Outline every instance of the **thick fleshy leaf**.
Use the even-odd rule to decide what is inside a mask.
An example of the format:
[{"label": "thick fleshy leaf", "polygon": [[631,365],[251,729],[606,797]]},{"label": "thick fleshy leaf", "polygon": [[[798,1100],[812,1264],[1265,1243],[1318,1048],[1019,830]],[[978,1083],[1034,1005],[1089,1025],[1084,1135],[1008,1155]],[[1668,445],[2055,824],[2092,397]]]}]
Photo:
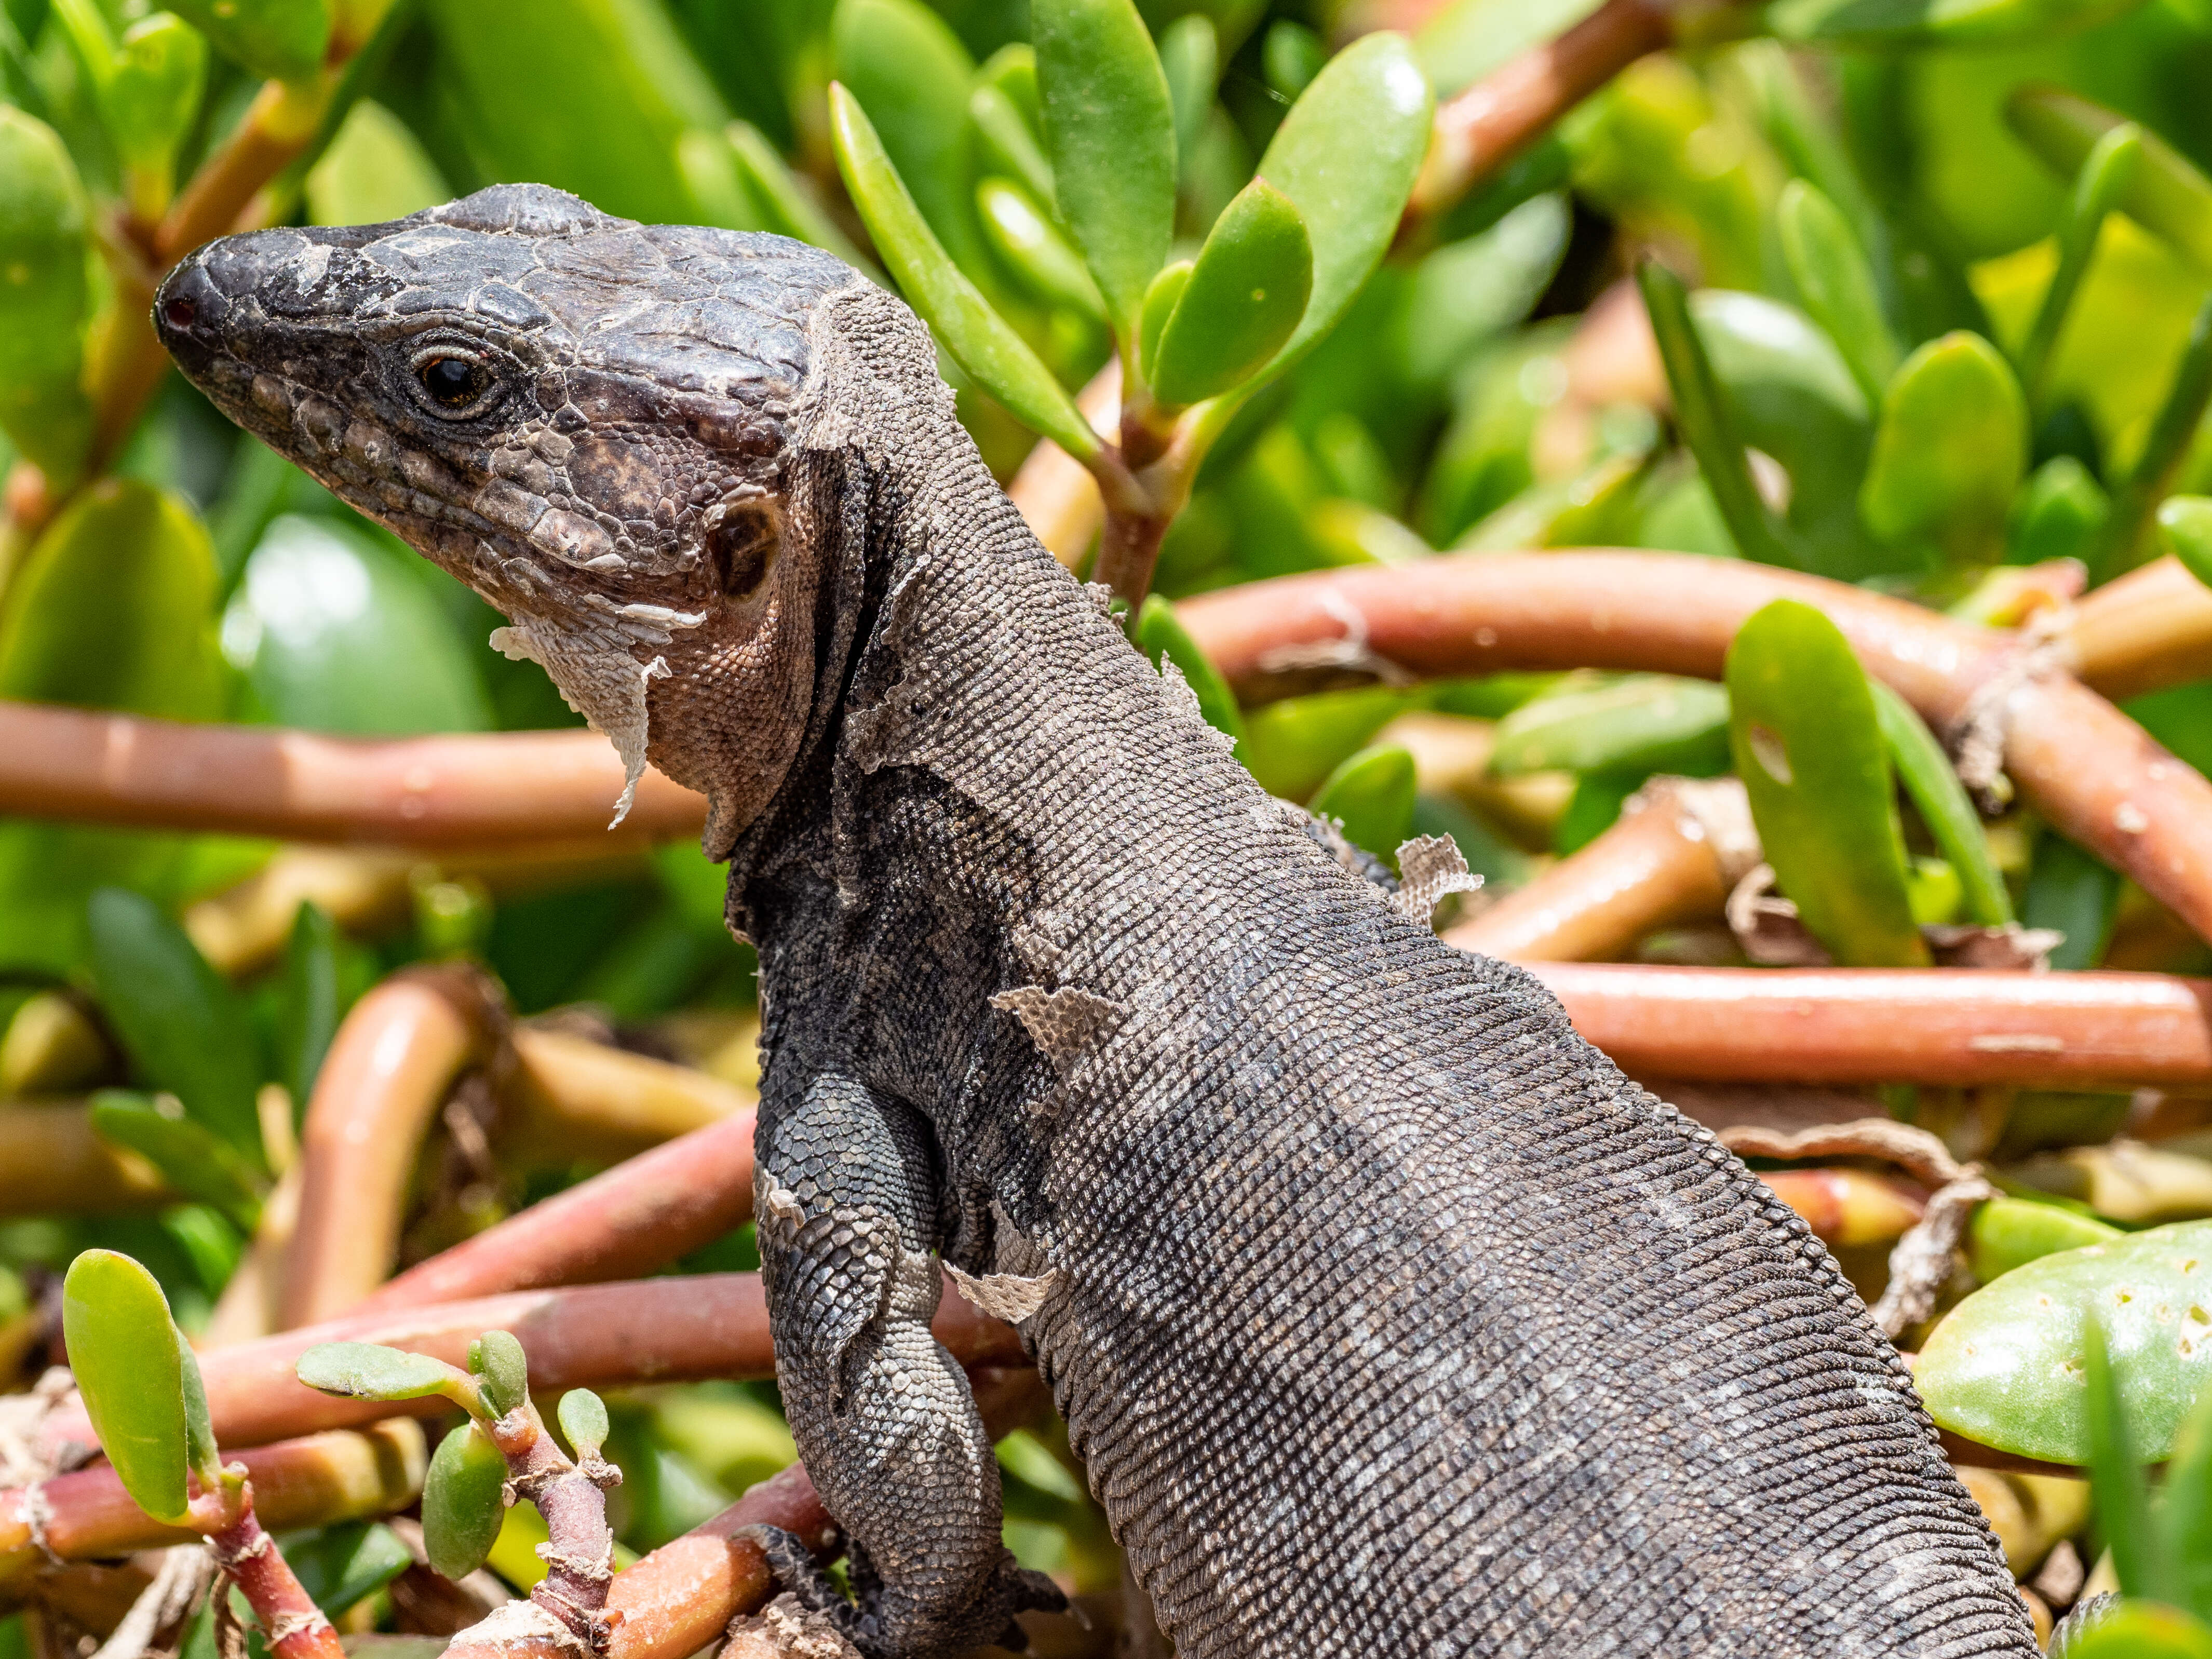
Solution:
[{"label": "thick fleshy leaf", "polygon": [[212,1490],[220,1480],[222,1465],[203,1377],[196,1355],[180,1328],[174,1332],[179,1352],[179,1374],[186,1433],[187,1466],[198,1474],[204,1490]]},{"label": "thick fleshy leaf", "polygon": [[1401,745],[1387,744],[1360,750],[1342,763],[1326,779],[1308,805],[1315,817],[1337,822],[1346,839],[1388,864],[1395,864],[1395,851],[1411,835],[1417,787],[1416,767],[1411,752]]},{"label": "thick fleshy leaf", "polygon": [[286,1540],[283,1553],[301,1587],[326,1615],[335,1618],[375,1592],[412,1565],[413,1558],[391,1528],[371,1522],[337,1522]]},{"label": "thick fleshy leaf", "polygon": [[242,583],[222,619],[224,653],[247,677],[271,716],[288,726],[356,735],[395,735],[487,729],[492,723],[491,710],[471,653],[411,556],[355,525],[325,515],[286,514],[273,520],[246,562]]},{"label": "thick fleshy leaf", "polygon": [[0,104],[0,427],[20,452],[64,487],[76,479],[91,437],[93,410],[81,383],[83,326],[87,313],[88,210],[83,188],[66,147],[52,129],[12,105]]},{"label": "thick fleshy leaf", "polygon": [[130,1257],[106,1250],[88,1250],[73,1261],[64,1285],[64,1331],[72,1370],[99,1441],[132,1502],[157,1520],[175,1523],[187,1509],[188,1435],[179,1340],[165,1297],[151,1273]]},{"label": "thick fleshy leaf", "polygon": [[759,130],[746,121],[732,121],[723,131],[732,159],[768,229],[826,250],[879,282],[884,280],[874,262],[860,251],[799,184],[790,167]]},{"label": "thick fleshy leaf", "polygon": [[574,1389],[563,1394],[557,1407],[557,1416],[562,1432],[578,1458],[597,1457],[610,1432],[610,1419],[605,1402],[590,1389]]},{"label": "thick fleshy leaf", "polygon": [[206,961],[179,924],[157,904],[137,893],[111,887],[94,894],[88,914],[92,973],[104,1012],[138,1066],[157,1086],[178,1097],[190,1118],[258,1164],[263,1158],[256,1097],[261,1073],[258,1041],[244,1002]]},{"label": "thick fleshy leaf", "polygon": [[1638,278],[1673,395],[1677,424],[1731,537],[1742,555],[1759,562],[1809,569],[1814,562],[1811,551],[1768,511],[1753,483],[1745,448],[1698,326],[1693,324],[1687,291],[1678,276],[1653,260],[1638,268]]},{"label": "thick fleshy leaf", "polygon": [[89,1115],[95,1133],[110,1144],[140,1155],[155,1166],[177,1192],[219,1209],[249,1237],[258,1219],[262,1186],[249,1166],[228,1143],[178,1111],[173,1100],[167,1114],[149,1097],[120,1091],[102,1091],[93,1097]]},{"label": "thick fleshy leaf", "polygon": [[[2141,149],[2116,195],[2113,205],[2201,265],[2212,270],[2212,179],[2153,131],[2141,133]],[[2069,90],[2051,86],[2027,86],[2014,93],[2006,101],[2005,116],[2016,135],[2046,163],[2067,178],[2076,178],[2100,138],[2126,124],[2125,118]]]},{"label": "thick fleshy leaf", "polygon": [[2053,350],[2094,257],[2107,216],[2119,204],[2143,155],[2143,130],[2130,122],[2102,134],[2086,158],[2076,178],[2060,235],[2060,263],[2044,295],[2028,337],[2018,354],[2021,380],[2033,402],[2040,397]]},{"label": "thick fleshy leaf", "polygon": [[2158,505],[2167,496],[2182,469],[2212,399],[2212,295],[2201,306],[2189,338],[2134,464],[2115,493],[2112,507],[2088,559],[2093,582],[2122,575],[2148,555]]},{"label": "thick fleshy leaf", "polygon": [[349,1341],[317,1345],[301,1354],[295,1368],[300,1381],[307,1386],[334,1395],[380,1401],[398,1401],[441,1395],[466,1407],[477,1399],[477,1386],[459,1369],[433,1358],[374,1344]]},{"label": "thick fleshy leaf", "polygon": [[2160,506],[2157,519],[2163,549],[2172,556],[2202,583],[2212,586],[2212,497],[2193,496],[2171,496]]},{"label": "thick fleshy leaf", "polygon": [[305,176],[305,192],[312,222],[325,226],[380,222],[404,216],[450,198],[453,192],[434,162],[407,125],[380,103],[363,98],[349,111],[325,152]]},{"label": "thick fleshy leaf", "polygon": [[976,207],[988,241],[1002,260],[1041,300],[1103,318],[1105,304],[1080,256],[1066,242],[1036,201],[1020,185],[1003,177],[981,179],[976,188]]},{"label": "thick fleshy leaf", "polygon": [[473,1420],[455,1429],[441,1443],[426,1472],[422,1505],[425,1550],[431,1569],[451,1580],[460,1580],[483,1565],[500,1533],[505,1513],[506,1460]]},{"label": "thick fleshy leaf", "polygon": [[1938,1324],[1923,1346],[1915,1371],[1916,1385],[1937,1423],[1980,1443],[2052,1462],[2083,1463],[2090,1452],[2086,1374],[2089,1320],[2100,1318],[2123,1404],[2124,1425],[2138,1457],[2162,1462],[2172,1450],[2179,1428],[2212,1370],[2212,1221],[2189,1221],[2131,1234],[2115,1241],[2046,1255],[2018,1267],[1963,1300]]},{"label": "thick fleshy leaf", "polygon": [[[50,526],[0,598],[0,696],[102,708],[173,720],[213,719],[222,709],[223,688],[210,614],[216,579],[212,552],[200,520],[182,501],[134,481],[107,479],[88,487]],[[116,883],[156,890],[167,879],[181,845],[177,838],[145,831],[98,829],[21,819],[0,821],[0,961],[51,972],[76,973],[84,965],[88,899],[98,887]]]},{"label": "thick fleshy leaf", "polygon": [[969,94],[969,117],[976,131],[984,166],[1015,178],[1041,202],[1051,203],[1057,198],[1052,167],[1023,109],[1002,87],[980,76]]},{"label": "thick fleshy leaf", "polygon": [[2166,1591],[2170,1598],[2200,1619],[2212,1618],[2212,1391],[2197,1401],[2178,1433],[2158,1503],[2157,1521],[2166,1545],[2171,1582]]},{"label": "thick fleshy leaf", "polygon": [[2038,467],[2015,500],[2008,529],[2006,561],[2024,567],[2057,558],[2087,559],[2094,550],[2097,537],[2110,512],[2111,501],[2105,489],[2077,459],[2062,454]]},{"label": "thick fleshy leaf", "polygon": [[[830,21],[831,73],[860,107],[921,216],[955,264],[974,277],[983,261],[981,236],[974,217],[964,148],[966,106],[975,65],[945,21],[917,0],[837,0]],[[878,249],[890,258],[878,234]]]},{"label": "thick fleshy leaf", "polygon": [[929,324],[937,340],[984,389],[1018,417],[1081,459],[1097,453],[1101,442],[1071,398],[1036,356],[953,263],[921,216],[857,100],[840,84],[830,89],[832,139],[841,174],[878,247],[908,300]]},{"label": "thick fleshy leaf", "polygon": [[1923,345],[1910,356],[1887,388],[1860,503],[1868,529],[1887,542],[1932,544],[1954,560],[1993,561],[2000,553],[2008,512],[2028,460],[2028,422],[2025,398],[2008,364],[1982,336],[1961,331]]},{"label": "thick fleshy leaf", "polygon": [[1821,325],[1838,348],[1871,406],[1896,370],[1900,356],[1899,345],[1882,312],[1875,279],[1864,252],[1841,210],[1814,185],[1801,178],[1786,185],[1778,204],[1778,218],[1782,245],[1791,274],[1808,313]]},{"label": "thick fleshy leaf", "polygon": [[1805,925],[1843,966],[1923,966],[1929,959],[1909,908],[1902,834],[1893,803],[1889,761],[1867,678],[1837,626],[1818,610],[1794,600],[1776,600],[1753,616],[1740,629],[1727,658],[1726,683],[1731,706],[1731,748],[1766,855],[1784,894],[1796,903]]},{"label": "thick fleshy leaf", "polygon": [[1414,702],[1407,693],[1387,687],[1371,686],[1285,699],[1249,712],[1241,757],[1261,786],[1270,793],[1287,799],[1304,800],[1315,792],[1333,770]]},{"label": "thick fleshy leaf", "polygon": [[2154,1601],[2131,1598],[2120,1601],[2063,1647],[2051,1649],[2051,1659],[2212,1659],[2212,1627],[2185,1611]]},{"label": "thick fleshy leaf", "polygon": [[1553,770],[1590,771],[1620,767],[1706,775],[1725,769],[1728,763],[1729,700],[1726,690],[1705,681],[1643,674],[1609,685],[1569,689],[1523,703],[1498,722],[1488,769],[1498,777]]},{"label": "thick fleshy leaf", "polygon": [[1984,1285],[2043,1256],[2123,1237],[2122,1230],[2063,1206],[2002,1197],[1978,1206],[1968,1229],[1969,1267]]},{"label": "thick fleshy leaf", "polygon": [[1136,643],[1158,668],[1164,661],[1172,661],[1197,699],[1200,713],[1211,726],[1233,738],[1242,738],[1244,721],[1234,693],[1212,662],[1181,624],[1172,605],[1156,594],[1146,596],[1133,636]]},{"label": "thick fleshy leaf", "polygon": [[278,986],[277,1054],[280,1077],[298,1109],[304,1110],[343,1011],[338,932],[328,913],[311,902],[302,902],[294,917]]},{"label": "thick fleshy leaf", "polygon": [[1887,685],[1869,679],[1882,734],[1896,772],[1946,860],[1957,877],[1968,919],[1979,927],[2004,927],[2015,919],[2008,891],[1977,812],[1945,750],[1911,705]]},{"label": "thick fleshy leaf", "polygon": [[1871,46],[1988,46],[2032,42],[2080,31],[2130,10],[2142,0],[1777,0],[1765,11],[1766,26],[1780,38],[1795,43]]},{"label": "thick fleshy leaf", "polygon": [[2100,1527],[2124,1595],[2162,1598],[2170,1589],[2172,1576],[2163,1535],[2153,1522],[2142,1462],[2127,1420],[2127,1406],[2114,1370],[2103,1322],[2094,1311],[2083,1322],[2083,1363],[2087,1455],[2093,1499]]},{"label": "thick fleshy leaf", "polygon": [[125,165],[156,180],[152,200],[165,204],[173,159],[198,112],[207,70],[207,43],[200,33],[173,13],[158,12],[137,21],[125,32],[101,100],[108,127]]},{"label": "thick fleshy leaf", "polygon": [[1189,168],[1203,123],[1213,103],[1220,78],[1219,36],[1212,18],[1196,12],[1178,18],[1160,33],[1158,50],[1169,90],[1177,145],[1179,168]]},{"label": "thick fleshy leaf", "polygon": [[494,1413],[502,1415],[517,1408],[528,1399],[527,1360],[521,1345],[513,1334],[501,1329],[485,1332],[470,1348],[471,1368],[483,1376],[485,1401]]},{"label": "thick fleshy leaf", "polygon": [[1386,31],[1364,36],[1330,61],[1285,117],[1261,159],[1258,173],[1296,206],[1312,243],[1313,274],[1310,295],[1303,319],[1272,366],[1278,373],[1337,324],[1388,249],[1430,141],[1432,103],[1428,85],[1405,39]]},{"label": "thick fleshy leaf", "polygon": [[1146,366],[1157,398],[1169,406],[1193,404],[1231,388],[1261,368],[1292,335],[1306,309],[1314,276],[1313,249],[1304,222],[1289,197],[1257,177],[1224,210],[1208,236]]},{"label": "thick fleshy leaf", "polygon": [[282,80],[297,80],[311,75],[321,66],[332,22],[331,0],[168,0],[169,7],[204,33],[218,51],[257,75]]},{"label": "thick fleshy leaf", "polygon": [[1195,261],[1186,259],[1170,264],[1158,273],[1146,290],[1139,323],[1139,361],[1148,377],[1158,351],[1160,340],[1194,270]]},{"label": "thick fleshy leaf", "polygon": [[604,210],[649,222],[690,223],[697,216],[675,157],[678,141],[688,128],[719,129],[729,112],[657,0],[533,0],[526,8],[483,3],[483,0],[422,0],[422,12],[436,33],[442,103],[473,164],[489,178],[539,181],[573,191]]},{"label": "thick fleshy leaf", "polygon": [[1133,332],[1146,286],[1166,259],[1174,227],[1177,144],[1170,89],[1149,33],[1133,0],[1031,0],[1030,14],[1047,150],[1053,167],[1060,215],[1088,261],[1116,325],[1125,336]]}]

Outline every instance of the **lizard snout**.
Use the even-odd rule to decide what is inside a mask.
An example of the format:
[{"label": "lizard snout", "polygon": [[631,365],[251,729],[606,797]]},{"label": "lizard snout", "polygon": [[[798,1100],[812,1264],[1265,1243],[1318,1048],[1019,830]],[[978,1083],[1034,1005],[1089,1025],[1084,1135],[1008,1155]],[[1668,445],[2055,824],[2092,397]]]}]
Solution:
[{"label": "lizard snout", "polygon": [[202,258],[196,255],[180,263],[155,293],[153,311],[154,326],[162,344],[189,374],[204,366],[217,349],[222,322],[230,303],[206,268]]}]

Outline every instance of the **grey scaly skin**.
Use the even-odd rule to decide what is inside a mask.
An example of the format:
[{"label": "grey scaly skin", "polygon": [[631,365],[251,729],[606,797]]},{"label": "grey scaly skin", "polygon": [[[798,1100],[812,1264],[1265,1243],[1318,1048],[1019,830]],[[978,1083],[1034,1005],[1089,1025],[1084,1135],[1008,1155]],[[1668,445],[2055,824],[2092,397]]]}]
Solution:
[{"label": "grey scaly skin", "polygon": [[[543,187],[514,186],[380,227],[266,232],[216,242],[179,268],[156,299],[157,326],[190,376],[236,420],[507,611],[509,648],[535,656],[619,748],[709,796],[708,854],[730,861],[729,919],[759,945],[764,1014],[757,1217],[783,1395],[809,1471],[851,1539],[861,1604],[837,1618],[866,1653],[905,1659],[988,1640],[1054,1594],[1002,1551],[996,1468],[962,1373],[928,1334],[940,1256],[977,1300],[1019,1322],[1163,1626],[1185,1656],[2029,1656],[2030,1628],[1990,1533],[1944,1462],[1901,1364],[1817,1239],[1707,1133],[1625,1080],[1520,970],[1452,950],[1267,798],[1025,528],[956,422],[925,331],[905,308],[824,255],[775,238],[634,225]],[[785,1551],[781,1568],[819,1602],[811,1567]]]}]

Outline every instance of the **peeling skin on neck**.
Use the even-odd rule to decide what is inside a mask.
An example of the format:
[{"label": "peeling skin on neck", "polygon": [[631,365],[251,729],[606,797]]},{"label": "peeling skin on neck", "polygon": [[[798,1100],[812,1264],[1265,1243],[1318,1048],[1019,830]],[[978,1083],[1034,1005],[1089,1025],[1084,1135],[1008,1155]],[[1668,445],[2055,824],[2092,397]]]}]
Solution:
[{"label": "peeling skin on neck", "polygon": [[481,594],[509,618],[494,646],[544,666],[568,703],[617,747],[626,778],[612,820],[621,823],[647,763],[709,797],[712,852],[721,856],[781,786],[811,702],[819,557],[785,500],[805,420],[820,301],[859,279],[831,258],[784,238],[628,222],[543,185],[507,185],[384,225],[281,229],[218,240],[183,261],[155,296],[155,326],[186,374],[228,416]]}]

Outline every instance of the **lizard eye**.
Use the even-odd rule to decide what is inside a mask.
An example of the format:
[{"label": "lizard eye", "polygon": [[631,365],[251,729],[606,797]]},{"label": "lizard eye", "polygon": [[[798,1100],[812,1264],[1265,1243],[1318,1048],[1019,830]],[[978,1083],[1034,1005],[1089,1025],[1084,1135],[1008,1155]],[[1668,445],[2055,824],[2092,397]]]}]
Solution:
[{"label": "lizard eye", "polygon": [[483,363],[471,358],[452,355],[433,355],[415,365],[415,375],[431,401],[441,410],[460,412],[479,401],[492,384],[492,377]]}]

